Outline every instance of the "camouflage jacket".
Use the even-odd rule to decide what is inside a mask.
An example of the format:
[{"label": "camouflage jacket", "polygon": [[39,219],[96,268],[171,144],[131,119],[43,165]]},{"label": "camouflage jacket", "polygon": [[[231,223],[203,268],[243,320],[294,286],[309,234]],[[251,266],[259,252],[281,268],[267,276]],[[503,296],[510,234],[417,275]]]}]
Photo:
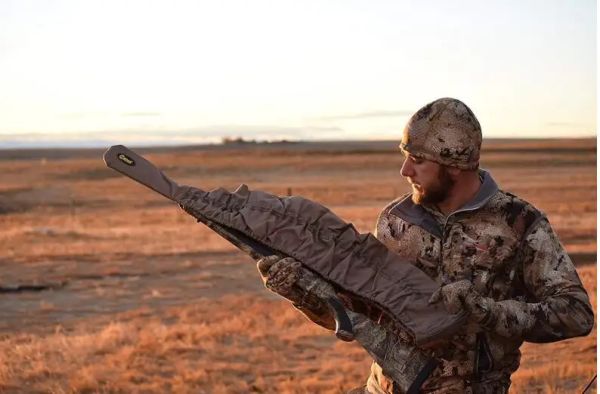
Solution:
[{"label": "camouflage jacket", "polygon": [[[410,261],[442,285],[466,278],[472,281],[475,290],[486,299],[487,317],[480,323],[470,322],[457,334],[445,343],[431,349],[432,354],[440,360],[440,364],[423,386],[423,391],[430,393],[506,393],[510,384],[510,375],[518,368],[520,360],[519,348],[524,341],[549,342],[587,334],[593,326],[593,314],[590,302],[572,263],[545,216],[530,204],[509,193],[500,190],[488,172],[481,171],[482,185],[478,193],[472,201],[446,217],[437,211],[413,203],[409,195],[390,204],[381,213],[377,223],[376,235],[386,246]],[[393,383],[383,375],[378,365],[374,363],[366,388],[373,393],[394,393]]]}]

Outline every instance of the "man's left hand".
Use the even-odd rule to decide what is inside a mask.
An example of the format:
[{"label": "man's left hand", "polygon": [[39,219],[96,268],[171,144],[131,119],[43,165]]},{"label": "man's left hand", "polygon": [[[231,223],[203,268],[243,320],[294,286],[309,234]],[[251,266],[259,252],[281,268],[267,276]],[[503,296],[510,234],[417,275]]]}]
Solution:
[{"label": "man's left hand", "polygon": [[471,314],[474,314],[475,319],[483,318],[485,316],[480,316],[482,304],[485,304],[484,299],[474,288],[471,281],[465,279],[444,285],[434,292],[429,301],[430,304],[436,303],[442,300],[448,312],[455,314],[459,313],[464,310]]}]

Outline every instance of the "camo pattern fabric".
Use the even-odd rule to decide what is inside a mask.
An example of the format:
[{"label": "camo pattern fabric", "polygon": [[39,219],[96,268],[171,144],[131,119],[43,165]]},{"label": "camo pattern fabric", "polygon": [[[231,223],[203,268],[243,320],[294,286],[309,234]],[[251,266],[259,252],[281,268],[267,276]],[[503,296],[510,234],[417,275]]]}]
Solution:
[{"label": "camo pattern fabric", "polygon": [[335,330],[335,322],[325,302],[314,292],[309,291],[306,287],[299,286],[299,283],[306,282],[305,276],[315,276],[305,269],[300,262],[291,257],[283,258],[276,255],[261,258],[257,263],[257,267],[266,288],[283,297],[292,302],[293,306],[305,315],[308,319],[321,326],[330,330]]},{"label": "camo pattern fabric", "polygon": [[[452,338],[430,349],[432,355],[439,359],[440,364],[423,386],[423,393],[504,393],[510,385],[510,376],[520,365],[519,348],[524,341],[549,342],[587,334],[593,327],[593,312],[586,292],[570,259],[544,215],[528,203],[496,187],[482,206],[473,210],[459,210],[446,217],[434,209],[423,207],[422,213],[438,225],[438,232],[402,215],[395,207],[402,201],[411,205],[410,196],[397,200],[384,209],[377,222],[376,235],[386,246],[414,264],[441,284],[462,283],[450,291],[461,291],[462,295],[447,294],[449,299],[471,300],[472,314],[466,326]],[[383,375],[378,365],[374,363],[367,386],[370,393],[393,393],[393,383]],[[476,292],[476,297],[465,297],[465,290]],[[464,286],[464,280],[471,282],[469,286]]]},{"label": "camo pattern fabric", "polygon": [[463,169],[474,169],[478,167],[482,137],[480,124],[473,113],[466,104],[456,99],[450,98],[442,98],[428,104],[415,113],[408,122],[404,130],[400,148],[416,157],[434,161],[438,163]]}]

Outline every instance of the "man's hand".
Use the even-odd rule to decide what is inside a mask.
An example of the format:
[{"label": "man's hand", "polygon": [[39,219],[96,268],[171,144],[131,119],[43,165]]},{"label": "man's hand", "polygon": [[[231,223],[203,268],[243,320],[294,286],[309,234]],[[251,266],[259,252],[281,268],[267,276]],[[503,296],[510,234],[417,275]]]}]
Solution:
[{"label": "man's hand", "polygon": [[303,269],[300,262],[290,257],[282,258],[275,255],[263,258],[257,262],[257,266],[266,287],[270,290],[278,294],[291,301],[295,307],[301,311],[306,317],[315,323],[330,330],[335,330],[336,324],[333,317],[326,303],[313,293],[296,285],[303,275]]},{"label": "man's hand", "polygon": [[485,318],[487,314],[487,309],[488,300],[483,297],[475,290],[471,281],[465,279],[442,286],[430,297],[429,303],[432,304],[442,300],[448,312],[456,314],[464,310],[471,314],[473,320],[479,322]]},{"label": "man's hand", "polygon": [[294,291],[294,284],[301,278],[302,268],[300,262],[291,257],[282,258],[276,255],[272,255],[264,258],[257,262],[257,267],[260,273],[266,287],[272,291],[284,297],[296,302],[301,301],[295,299],[298,291]]}]

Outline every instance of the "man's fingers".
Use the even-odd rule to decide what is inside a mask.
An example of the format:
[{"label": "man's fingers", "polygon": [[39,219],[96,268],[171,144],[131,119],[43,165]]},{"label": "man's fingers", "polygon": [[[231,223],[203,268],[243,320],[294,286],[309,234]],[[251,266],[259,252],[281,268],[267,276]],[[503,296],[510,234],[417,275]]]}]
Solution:
[{"label": "man's fingers", "polygon": [[281,257],[276,255],[272,255],[263,258],[258,261],[257,264],[258,269],[262,276],[266,276],[269,272],[270,268],[277,262],[281,259]]},{"label": "man's fingers", "polygon": [[282,295],[286,295],[291,292],[294,285],[298,279],[298,274],[294,271],[289,271],[283,270],[279,271],[268,279],[266,284],[269,289],[273,290]]},{"label": "man's fingers", "polygon": [[285,258],[279,260],[272,265],[267,273],[266,287],[275,292],[286,297],[292,293],[294,284],[298,281],[300,277],[301,263],[292,258]]},{"label": "man's fingers", "polygon": [[442,300],[447,311],[452,314],[456,314],[462,311],[465,307],[466,299],[473,291],[471,282],[467,280],[463,280],[445,285],[436,290],[430,298],[429,304],[433,304]]},{"label": "man's fingers", "polygon": [[277,274],[278,272],[283,270],[288,271],[292,269],[297,267],[300,263],[292,257],[286,257],[284,258],[280,258],[271,265],[268,271],[268,276],[272,276]]}]

